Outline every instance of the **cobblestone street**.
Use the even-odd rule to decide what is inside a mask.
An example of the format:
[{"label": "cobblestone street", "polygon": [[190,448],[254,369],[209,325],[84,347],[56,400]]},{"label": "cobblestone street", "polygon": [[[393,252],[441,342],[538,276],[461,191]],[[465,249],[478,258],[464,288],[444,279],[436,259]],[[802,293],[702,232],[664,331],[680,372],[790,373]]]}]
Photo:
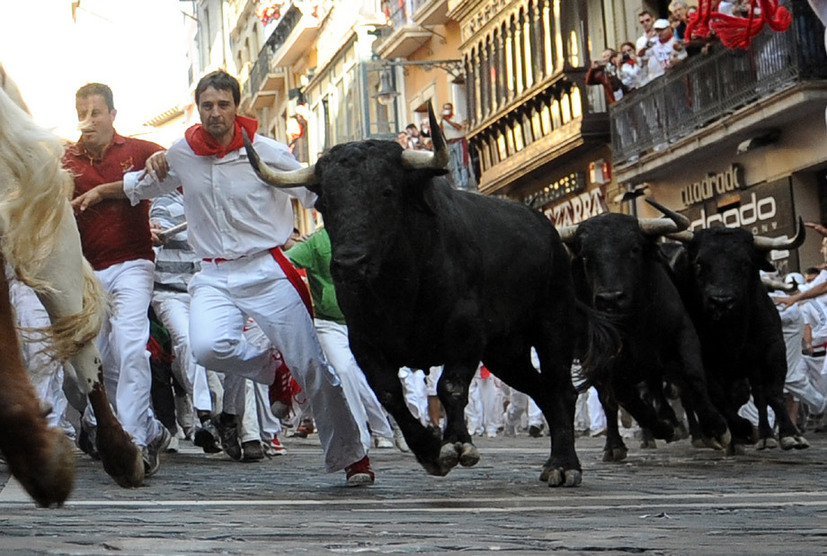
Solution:
[{"label": "cobblestone street", "polygon": [[284,440],[289,454],[259,463],[238,464],[221,455],[207,457],[185,442],[181,453],[166,455],[160,473],[137,490],[121,490],[87,457],[79,455],[77,486],[68,504],[62,509],[38,510],[16,483],[4,475],[0,504],[0,549],[1,553],[90,554],[224,554],[291,553],[299,554],[488,552],[586,554],[823,554],[827,532],[827,482],[824,478],[827,435],[810,433],[810,450],[754,452],[733,459],[708,450],[695,450],[685,441],[643,452],[632,439],[628,459],[619,465],[600,462],[603,438],[579,438],[577,448],[584,467],[583,486],[573,489],[551,489],[537,480],[549,438],[518,437],[476,440],[484,459],[473,469],[458,468],[444,478],[429,477],[415,462],[413,456],[393,450],[375,450],[370,454],[378,477],[374,487],[358,489],[344,487],[344,473],[323,474],[317,438]]}]

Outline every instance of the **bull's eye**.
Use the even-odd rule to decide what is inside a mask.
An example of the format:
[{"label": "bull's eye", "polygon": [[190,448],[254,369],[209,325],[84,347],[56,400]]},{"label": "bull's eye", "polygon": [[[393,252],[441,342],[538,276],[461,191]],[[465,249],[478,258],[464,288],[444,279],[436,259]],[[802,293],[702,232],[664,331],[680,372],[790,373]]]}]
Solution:
[{"label": "bull's eye", "polygon": [[389,187],[382,190],[382,197],[389,198],[393,196],[393,189]]}]

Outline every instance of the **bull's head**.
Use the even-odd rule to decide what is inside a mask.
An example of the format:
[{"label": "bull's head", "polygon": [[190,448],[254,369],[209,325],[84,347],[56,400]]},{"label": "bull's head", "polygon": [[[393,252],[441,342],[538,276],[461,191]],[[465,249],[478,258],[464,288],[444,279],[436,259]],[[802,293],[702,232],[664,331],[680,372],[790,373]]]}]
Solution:
[{"label": "bull's head", "polygon": [[700,230],[696,232],[686,231],[669,236],[685,243],[694,283],[694,289],[705,315],[715,322],[736,315],[748,309],[750,295],[761,285],[759,270],[772,271],[776,269],[766,260],[770,250],[785,250],[798,248],[806,238],[803,220],[799,218],[797,234],[792,238],[771,238],[755,235],[744,229],[719,227]]},{"label": "bull's head", "polygon": [[[323,215],[332,245],[331,269],[338,281],[358,282],[375,276],[379,266],[394,258],[404,256],[405,245],[410,239],[410,219],[427,217],[431,210],[432,178],[445,174],[450,155],[432,107],[429,104],[429,116],[434,152],[404,150],[397,142],[370,140],[337,145],[321,156],[315,165],[292,171],[278,171],[263,163],[245,135],[245,146],[251,164],[263,182],[278,188],[306,187],[318,195],[316,207]],[[430,226],[420,226],[415,229],[430,229]]]},{"label": "bull's head", "polygon": [[687,218],[651,200],[646,200],[665,214],[668,218],[638,219],[622,214],[604,214],[587,220],[576,226],[562,227],[558,230],[564,242],[570,247],[575,258],[574,271],[582,295],[587,296],[595,308],[601,311],[621,314],[629,312],[642,301],[641,296],[648,296],[647,283],[652,279],[651,265],[659,260],[656,242],[661,235],[686,229],[690,224]]}]

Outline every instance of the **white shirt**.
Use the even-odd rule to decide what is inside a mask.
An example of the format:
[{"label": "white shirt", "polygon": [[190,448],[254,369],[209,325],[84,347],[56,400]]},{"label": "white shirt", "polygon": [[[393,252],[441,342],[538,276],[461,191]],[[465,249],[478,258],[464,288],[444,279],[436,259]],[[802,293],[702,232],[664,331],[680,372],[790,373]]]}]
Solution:
[{"label": "white shirt", "polygon": [[[648,52],[649,57],[647,66],[648,72],[648,78],[651,80],[664,74],[677,40],[673,34],[666,42],[662,42],[658,39],[656,39],[655,45],[650,48]],[[682,49],[680,57],[682,59],[686,57],[686,50]]]},{"label": "white shirt", "polygon": [[[222,258],[230,260],[261,252],[285,243],[293,231],[293,212],[290,196],[295,196],[305,207],[312,208],[317,196],[304,187],[280,189],[265,184],[255,173],[243,148],[228,153],[222,158],[195,155],[185,139],[179,139],[165,154],[171,170],[166,179],[159,183],[148,175],[139,180],[140,171],[124,174],[124,192],[133,205],[144,199],[154,198],[183,186],[184,211],[188,224],[189,241],[199,258]],[[286,146],[271,139],[256,134],[253,143],[262,161],[280,170],[293,170],[301,167]]]}]

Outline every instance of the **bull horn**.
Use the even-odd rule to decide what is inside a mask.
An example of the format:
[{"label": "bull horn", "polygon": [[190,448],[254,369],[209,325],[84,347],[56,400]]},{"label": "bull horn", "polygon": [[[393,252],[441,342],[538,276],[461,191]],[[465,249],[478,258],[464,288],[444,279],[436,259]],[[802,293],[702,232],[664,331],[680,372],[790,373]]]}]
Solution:
[{"label": "bull horn", "polygon": [[429,120],[434,152],[407,150],[402,151],[402,166],[409,170],[424,169],[434,169],[441,170],[447,167],[450,157],[446,141],[436,119],[431,102],[428,103]]},{"label": "bull horn", "polygon": [[572,225],[570,226],[560,226],[556,228],[562,242],[568,244],[573,242],[578,225]]},{"label": "bull horn", "polygon": [[243,138],[245,147],[249,161],[255,172],[265,183],[278,188],[286,188],[312,185],[316,183],[315,168],[314,164],[309,166],[290,171],[277,171],[265,163],[262,163],[261,158],[255,150],[247,134],[246,130],[242,129]]},{"label": "bull horn", "polygon": [[763,236],[754,235],[754,246],[758,249],[762,251],[795,249],[801,246],[805,240],[806,234],[803,219],[799,216],[796,236],[790,239],[784,238],[771,238]]},{"label": "bull horn", "polygon": [[694,237],[694,232],[686,230],[682,231],[668,234],[665,236],[670,239],[684,243],[690,243]]},{"label": "bull horn", "polygon": [[647,235],[656,236],[677,232],[685,230],[689,227],[690,223],[689,219],[683,215],[650,199],[646,198],[646,202],[656,208],[668,217],[667,218],[639,219],[639,226],[642,232]]}]

